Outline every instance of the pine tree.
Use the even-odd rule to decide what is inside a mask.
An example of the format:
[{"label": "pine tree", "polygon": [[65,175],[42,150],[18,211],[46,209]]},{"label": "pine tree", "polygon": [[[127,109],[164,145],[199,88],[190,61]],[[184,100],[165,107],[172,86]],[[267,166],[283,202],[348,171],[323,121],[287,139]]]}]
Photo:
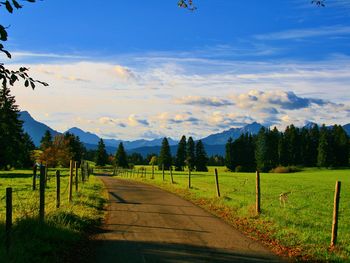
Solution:
[{"label": "pine tree", "polygon": [[233,141],[231,137],[228,140],[228,141],[225,146],[225,165],[230,171],[234,171],[235,169],[234,153],[233,142]]},{"label": "pine tree", "polygon": [[339,125],[335,125],[333,128],[334,140],[334,153],[335,161],[334,165],[338,167],[344,167],[349,165],[349,157],[348,159],[349,153],[349,138],[343,127]]},{"label": "pine tree", "polygon": [[40,142],[40,148],[41,150],[45,150],[45,149],[50,147],[51,146],[52,146],[53,139],[51,134],[49,130],[46,130],[45,133],[42,138]]},{"label": "pine tree", "polygon": [[28,133],[24,133],[22,140],[22,148],[20,152],[20,157],[19,164],[20,162],[20,167],[26,168],[30,168],[33,166],[32,153],[35,149],[35,146],[31,138]]},{"label": "pine tree", "polygon": [[181,139],[178,144],[177,152],[175,160],[175,170],[178,171],[183,171],[184,169],[186,158],[186,137],[183,135]]},{"label": "pine tree", "polygon": [[122,142],[120,142],[116,153],[115,156],[115,160],[116,166],[124,168],[128,168],[127,154],[126,153]]},{"label": "pine tree", "polygon": [[268,156],[268,148],[267,135],[266,128],[262,127],[259,132],[257,136],[256,140],[255,157],[257,166],[257,170],[264,172],[268,171],[273,167],[271,167],[267,158]]},{"label": "pine tree", "polygon": [[14,97],[10,93],[10,89],[4,84],[0,91],[0,168],[7,168],[7,166],[15,166],[19,164],[18,154],[21,150],[23,145],[23,138],[22,121],[19,120],[19,110]]},{"label": "pine tree", "polygon": [[188,168],[188,169],[192,171],[195,167],[195,144],[192,138],[193,137],[189,137],[187,142],[186,153],[186,161]]},{"label": "pine tree", "polygon": [[81,139],[77,136],[68,132],[64,135],[66,141],[68,145],[67,145],[72,156],[73,160],[79,161],[83,159],[83,155],[86,150],[85,147],[80,140]]},{"label": "pine tree", "polygon": [[203,144],[201,140],[200,140],[196,143],[195,150],[195,161],[196,171],[204,171],[204,172],[208,171],[207,165],[208,161],[208,158]]},{"label": "pine tree", "polygon": [[108,160],[108,155],[106,151],[105,146],[103,139],[100,139],[98,145],[97,153],[96,158],[96,165],[99,166],[105,166],[107,164]]},{"label": "pine tree", "polygon": [[159,155],[158,160],[158,165],[159,169],[162,169],[163,165],[165,170],[169,170],[172,164],[172,159],[171,155],[170,148],[167,138],[165,137],[162,142],[162,144]]},{"label": "pine tree", "polygon": [[326,127],[323,125],[320,130],[319,141],[318,150],[317,165],[320,167],[328,167],[329,165],[329,155],[328,157],[329,151],[328,136],[328,132]]}]

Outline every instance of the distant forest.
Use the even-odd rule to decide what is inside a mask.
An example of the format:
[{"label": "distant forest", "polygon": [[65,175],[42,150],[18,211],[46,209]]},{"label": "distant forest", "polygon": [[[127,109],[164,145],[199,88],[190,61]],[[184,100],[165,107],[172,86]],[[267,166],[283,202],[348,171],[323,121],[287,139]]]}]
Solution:
[{"label": "distant forest", "polygon": [[279,132],[276,128],[272,129],[261,128],[258,134],[253,136],[248,134],[241,135],[235,142],[231,139],[227,142],[226,147],[225,165],[232,171],[252,171],[257,170],[266,172],[278,166],[329,167],[345,167],[349,166],[349,160],[350,144],[349,137],[341,125],[335,125],[331,127],[321,126],[315,124],[310,127],[298,128],[293,125],[288,126],[284,132]]}]

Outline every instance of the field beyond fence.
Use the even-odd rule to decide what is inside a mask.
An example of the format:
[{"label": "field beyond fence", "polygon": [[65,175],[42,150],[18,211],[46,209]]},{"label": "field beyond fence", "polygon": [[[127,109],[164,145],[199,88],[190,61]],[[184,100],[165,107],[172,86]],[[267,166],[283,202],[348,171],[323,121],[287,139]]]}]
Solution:
[{"label": "field beyond fence", "polygon": [[[172,179],[170,171],[164,171],[164,177],[162,172],[155,168],[152,174],[152,166],[139,166],[131,170],[124,170],[118,169],[106,171],[120,178],[131,180],[137,180],[156,185],[178,194],[198,204],[228,221],[254,238],[260,239],[269,245],[275,252],[301,259],[346,261],[350,259],[350,170],[307,169],[301,172],[288,174],[278,174],[266,173],[260,174],[260,205],[261,213],[257,216],[256,199],[256,173],[236,173],[226,172],[222,167],[218,169],[218,179],[220,191],[220,198],[218,195],[215,178],[214,167],[210,167],[208,172],[191,172],[190,179],[187,171],[182,172],[172,171]],[[341,187],[338,220],[338,235],[337,242],[334,247],[330,247],[332,230],[335,186],[336,181],[341,181]]]}]

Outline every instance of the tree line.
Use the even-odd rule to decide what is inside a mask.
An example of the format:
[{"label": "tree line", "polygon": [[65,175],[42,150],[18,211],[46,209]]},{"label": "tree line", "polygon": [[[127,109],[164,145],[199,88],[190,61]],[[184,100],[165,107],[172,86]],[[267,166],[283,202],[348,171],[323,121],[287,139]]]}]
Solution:
[{"label": "tree line", "polygon": [[349,162],[350,144],[349,137],[341,125],[336,125],[329,127],[323,125],[320,127],[315,124],[310,127],[297,128],[293,125],[287,126],[284,132],[279,132],[276,127],[271,130],[263,127],[257,135],[243,134],[234,142],[231,137],[226,144],[225,153],[225,165],[232,171],[252,171],[257,170],[266,172],[276,167],[281,166],[326,167],[345,167],[349,166]]},{"label": "tree line", "polygon": [[[176,171],[183,171],[186,166],[191,170],[202,171],[208,171],[207,167],[209,159],[207,156],[204,146],[201,140],[195,142],[191,136],[186,141],[186,136],[182,136],[181,140],[179,142],[177,150],[176,156],[172,156],[169,143],[167,137],[163,138],[162,143],[159,154],[150,154],[144,159],[140,153],[134,153],[128,156],[125,150],[122,141],[119,145],[114,158],[113,163],[119,167],[128,168],[132,167],[134,165],[142,165],[144,164],[157,165],[159,169],[169,170],[174,165]],[[101,144],[98,151],[102,153],[105,152],[104,145]],[[102,138],[101,140],[102,144],[103,142]]]}]

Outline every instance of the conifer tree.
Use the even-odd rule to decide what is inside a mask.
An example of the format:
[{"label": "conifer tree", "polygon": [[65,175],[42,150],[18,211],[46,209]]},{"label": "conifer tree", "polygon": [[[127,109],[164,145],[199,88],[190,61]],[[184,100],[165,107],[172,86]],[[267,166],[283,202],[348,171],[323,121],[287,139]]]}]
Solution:
[{"label": "conifer tree", "polygon": [[19,120],[19,110],[14,97],[10,93],[10,89],[4,84],[0,91],[0,168],[7,168],[8,165],[12,167],[18,165],[18,154],[21,150],[23,145],[23,138],[22,121]]},{"label": "conifer tree", "polygon": [[105,146],[103,139],[100,139],[98,145],[98,147],[96,155],[96,165],[99,166],[105,166],[107,164],[108,160],[108,155],[106,151]]},{"label": "conifer tree", "polygon": [[31,138],[28,133],[24,133],[23,135],[22,142],[22,148],[19,154],[20,159],[19,162],[20,165],[18,166],[25,168],[30,168],[33,166],[32,153],[35,149],[35,146]]},{"label": "conifer tree", "polygon": [[204,171],[204,172],[208,171],[207,165],[208,161],[208,158],[203,144],[201,140],[198,140],[195,146],[195,163],[196,171]]},{"label": "conifer tree", "polygon": [[170,148],[168,141],[166,137],[164,137],[161,147],[158,159],[158,168],[161,169],[162,169],[163,165],[165,170],[169,170],[169,169],[172,164],[172,159],[171,155]]},{"label": "conifer tree", "polygon": [[326,127],[323,125],[320,130],[319,142],[318,149],[317,165],[320,167],[328,167],[329,165],[329,155],[328,157],[329,151],[328,136],[328,132]]},{"label": "conifer tree", "polygon": [[40,142],[40,149],[43,150],[44,150],[50,147],[51,145],[52,147],[53,140],[52,136],[49,130],[46,130]]},{"label": "conifer tree", "polygon": [[188,168],[188,169],[192,171],[195,167],[195,144],[192,137],[189,137],[187,142],[186,153],[186,161]]},{"label": "conifer tree", "polygon": [[116,166],[124,168],[128,168],[127,154],[126,153],[122,142],[120,142],[116,153],[115,156],[115,160]]},{"label": "conifer tree", "polygon": [[233,141],[231,137],[228,140],[228,141],[225,146],[225,165],[230,171],[234,171],[235,169],[234,153],[233,142]]},{"label": "conifer tree", "polygon": [[333,126],[334,144],[334,166],[340,167],[344,167],[349,165],[349,138],[342,126],[338,125]]},{"label": "conifer tree", "polygon": [[175,160],[175,170],[178,171],[183,171],[184,169],[186,158],[186,138],[184,134],[178,144],[177,152]]},{"label": "conifer tree", "polygon": [[74,135],[74,134],[68,132],[64,134],[65,139],[67,142],[67,147],[69,148],[69,152],[71,153],[73,160],[80,161],[82,160],[83,156],[83,155],[86,150],[79,137]]},{"label": "conifer tree", "polygon": [[262,127],[259,132],[257,136],[256,140],[255,157],[258,171],[265,172],[272,168],[269,163],[268,159],[268,148],[267,135],[266,128]]}]

